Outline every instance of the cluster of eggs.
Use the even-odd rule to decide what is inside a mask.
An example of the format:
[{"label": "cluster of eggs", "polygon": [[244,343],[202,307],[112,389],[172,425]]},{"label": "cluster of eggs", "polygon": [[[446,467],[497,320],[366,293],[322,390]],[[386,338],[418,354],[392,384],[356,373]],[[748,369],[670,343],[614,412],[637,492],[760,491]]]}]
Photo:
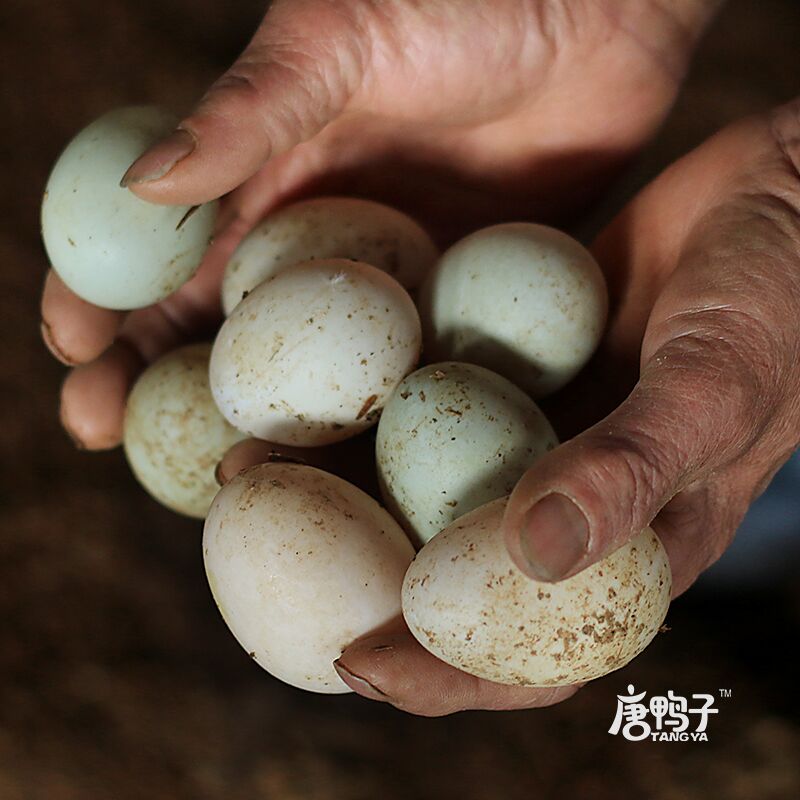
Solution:
[{"label": "cluster of eggs", "polygon": [[[123,445],[134,473],[150,494],[175,511],[205,519],[203,551],[209,585],[223,617],[242,646],[266,670],[290,684],[318,692],[348,691],[331,664],[349,643],[401,613],[418,641],[443,661],[478,676],[509,685],[549,686],[589,680],[623,666],[647,645],[662,623],[669,601],[670,575],[664,548],[649,528],[596,566],[554,586],[526,578],[509,558],[500,533],[506,497],[528,466],[559,443],[535,400],[564,386],[587,363],[604,329],[607,301],[603,275],[588,250],[564,233],[533,223],[507,223],[476,231],[440,254],[426,231],[406,214],[372,201],[350,198],[315,198],[275,211],[245,237],[227,265],[220,298],[226,318],[213,343],[191,344],[165,355],[142,374],[128,399]],[[72,290],[95,305],[126,310],[158,302],[187,281],[198,267],[214,229],[215,203],[192,209],[148,204],[117,185],[123,170],[143,149],[175,123],[170,115],[150,107],[112,111],[86,128],[68,145],[51,174],[42,208],[43,236],[53,267]],[[384,505],[335,473],[312,466],[320,447],[335,449],[373,427],[377,482]],[[219,489],[214,469],[228,448],[248,436],[268,441],[274,455],[265,463],[242,471]]]}]

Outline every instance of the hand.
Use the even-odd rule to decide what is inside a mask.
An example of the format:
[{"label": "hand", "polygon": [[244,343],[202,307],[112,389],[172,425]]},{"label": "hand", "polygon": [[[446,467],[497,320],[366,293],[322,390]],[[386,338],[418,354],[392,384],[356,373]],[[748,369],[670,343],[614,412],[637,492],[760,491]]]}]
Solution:
[{"label": "hand", "polygon": [[193,205],[227,193],[215,243],[194,279],[161,304],[123,316],[79,301],[52,272],[47,279],[42,306],[44,337],[55,356],[75,368],[62,387],[62,422],[81,446],[96,450],[119,444],[126,393],[142,365],[188,338],[211,337],[220,317],[219,288],[223,267],[236,242],[270,207],[303,193],[338,192],[367,196],[399,206],[432,227],[441,244],[487,223],[515,218],[546,220],[576,212],[615,170],[657,127],[672,102],[695,42],[718,2],[714,0],[569,0],[494,0],[484,3],[341,0],[277,0],[246,50],[172,135],[136,162],[125,176],[128,186],[146,201]]},{"label": "hand", "polygon": [[[670,556],[676,594],[683,592],[728,546],[745,512],[800,441],[800,99],[765,117],[746,120],[724,131],[669,169],[639,195],[597,240],[594,249],[610,280],[613,313],[604,343],[590,370],[558,401],[575,424],[582,399],[588,397],[596,415],[633,389],[610,414],[536,463],[513,490],[504,521],[505,538],[516,565],[535,579],[557,582],[605,556],[652,521]],[[438,715],[469,708],[498,709],[545,705],[570,695],[575,689],[528,690],[497,685],[466,675],[434,659],[399,622],[350,645],[338,662],[340,674],[355,691],[418,714]]]}]

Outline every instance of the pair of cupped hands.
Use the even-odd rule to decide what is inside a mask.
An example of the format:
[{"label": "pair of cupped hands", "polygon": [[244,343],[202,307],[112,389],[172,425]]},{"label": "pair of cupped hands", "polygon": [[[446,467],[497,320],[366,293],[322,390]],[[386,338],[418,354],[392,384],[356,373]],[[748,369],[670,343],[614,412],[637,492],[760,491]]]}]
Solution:
[{"label": "pair of cupped hands", "polygon": [[[225,262],[242,236],[271,208],[301,194],[340,193],[367,196],[404,208],[430,228],[443,247],[475,228],[505,220],[567,221],[590,202],[619,166],[652,136],[674,100],[698,39],[716,9],[711,0],[489,0],[477,4],[443,0],[275,0],[243,55],[211,88],[173,134],[147,151],[126,173],[122,184],[148,202],[191,205],[224,196],[215,239],[196,277],[160,305],[124,314],[89,305],[72,294],[51,270],[42,300],[43,335],[53,353],[72,368],[62,388],[61,421],[80,447],[103,450],[120,443],[126,393],[145,364],[188,339],[210,335],[221,319],[219,289]],[[604,340],[589,367],[546,408],[565,442],[529,469],[512,494],[503,527],[508,549],[522,571],[539,580],[556,581],[586,568],[651,523],[668,551],[678,595],[725,550],[748,507],[800,442],[800,101],[727,127],[663,172],[624,208],[591,245],[610,285],[611,313]],[[577,688],[535,689],[497,685],[460,672],[428,654],[398,621],[350,645],[336,665],[343,680],[358,693],[418,714],[439,715],[465,709],[510,709],[550,705],[572,695]]]}]

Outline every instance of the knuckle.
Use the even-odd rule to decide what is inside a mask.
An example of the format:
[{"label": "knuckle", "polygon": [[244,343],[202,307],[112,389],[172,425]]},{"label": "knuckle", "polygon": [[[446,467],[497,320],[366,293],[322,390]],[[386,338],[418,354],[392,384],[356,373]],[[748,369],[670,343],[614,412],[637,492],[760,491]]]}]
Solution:
[{"label": "knuckle", "polygon": [[800,184],[800,96],[786,104],[772,111],[769,117],[770,130],[774,141],[785,163],[795,180],[796,184]]},{"label": "knuckle", "polygon": [[256,69],[254,65],[245,63],[240,61],[214,82],[209,94],[221,91],[227,93],[233,93],[243,95],[245,100],[258,100],[260,93],[255,77]]},{"label": "knuckle", "polygon": [[770,172],[766,166],[761,178],[736,195],[721,216],[727,240],[721,249],[738,262],[745,258],[758,264],[768,258],[769,262],[795,260],[798,250],[798,235],[800,231],[800,182],[781,167]]},{"label": "knuckle", "polygon": [[265,61],[252,54],[240,60],[214,83],[200,105],[197,113],[236,120],[248,117],[257,120],[260,129],[279,142],[283,135],[289,140],[297,132],[304,134],[311,133],[323,123],[331,98],[330,87],[321,79],[319,66],[297,55],[274,51]]},{"label": "knuckle", "polygon": [[660,320],[646,335],[643,350],[647,355],[642,374],[676,383],[699,418],[715,423],[715,429],[744,446],[782,415],[794,413],[800,423],[800,409],[791,412],[791,404],[800,387],[800,330],[796,323],[800,307],[800,186],[796,170],[788,170],[785,163],[758,157],[743,185],[703,219],[686,249],[678,283],[683,293],[679,310]]},{"label": "knuckle", "polygon": [[274,61],[309,79],[330,87],[341,86],[343,91],[352,92],[364,71],[366,39],[359,3],[336,0],[311,0],[311,2],[298,2],[287,5],[287,12],[276,17],[273,23],[265,27],[259,44],[264,60]]},{"label": "knuckle", "polygon": [[[698,26],[687,21],[677,9],[678,4],[665,2],[661,0],[644,0],[640,3],[653,24],[642,26],[631,26],[622,7],[617,8],[614,4],[598,4],[600,10],[608,19],[616,33],[624,37],[665,76],[668,81],[677,88],[685,74],[689,58],[698,36]],[[569,6],[568,2],[554,5]]]},{"label": "knuckle", "polygon": [[644,376],[650,389],[668,391],[679,398],[681,417],[700,442],[707,441],[712,433],[714,450],[725,449],[737,454],[750,447],[761,434],[778,407],[785,375],[778,356],[784,349],[777,339],[781,336],[780,327],[769,323],[756,314],[728,307],[720,310],[706,309],[699,313],[685,314],[684,326],[688,331],[675,337],[660,348],[645,368]]},{"label": "knuckle", "polygon": [[[534,29],[541,32],[541,40],[537,42],[537,46],[545,46],[549,60],[555,60],[563,50],[565,42],[578,40],[584,33],[585,18],[590,14],[593,9],[585,7],[585,3],[526,2],[523,6],[527,12],[526,16],[523,20],[527,30]],[[532,20],[536,27],[531,27]]]},{"label": "knuckle", "polygon": [[[587,509],[595,521],[595,533],[612,542],[624,537],[630,530],[647,525],[676,490],[675,485],[679,480],[676,469],[681,460],[675,453],[676,443],[667,444],[658,437],[645,431],[643,427],[622,419],[618,413],[613,421],[602,423],[590,431],[583,445],[584,450],[588,452],[586,479],[589,498],[597,498],[596,508]],[[612,508],[607,501],[610,496],[614,498]]]},{"label": "knuckle", "polygon": [[203,113],[238,115],[243,108],[251,115],[254,111],[262,116],[265,130],[272,130],[276,126],[311,132],[325,122],[332,110],[341,110],[354,90],[363,71],[360,42],[352,17],[347,11],[350,3],[338,4],[325,0],[315,2],[277,3],[271,8],[255,38],[233,65],[212,86],[201,103]]}]

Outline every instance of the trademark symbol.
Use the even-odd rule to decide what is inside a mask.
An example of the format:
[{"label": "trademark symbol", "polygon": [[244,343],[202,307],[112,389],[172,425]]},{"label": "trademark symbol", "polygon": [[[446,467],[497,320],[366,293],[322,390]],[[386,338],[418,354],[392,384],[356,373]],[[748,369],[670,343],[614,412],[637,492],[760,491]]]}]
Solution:
[{"label": "trademark symbol", "polygon": [[730,689],[721,688],[718,690],[720,698],[731,698],[732,694],[732,690]]}]

